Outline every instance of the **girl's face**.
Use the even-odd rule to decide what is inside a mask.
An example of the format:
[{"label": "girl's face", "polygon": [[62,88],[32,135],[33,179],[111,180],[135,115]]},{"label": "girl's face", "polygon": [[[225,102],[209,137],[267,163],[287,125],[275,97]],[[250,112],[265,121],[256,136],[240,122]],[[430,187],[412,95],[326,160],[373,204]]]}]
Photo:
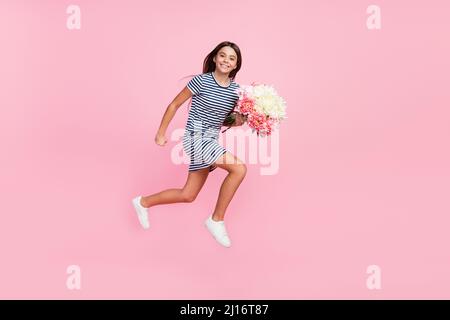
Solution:
[{"label": "girl's face", "polygon": [[218,52],[214,59],[214,61],[216,64],[216,70],[226,74],[230,73],[233,70],[237,67],[237,55],[233,48],[232,48],[228,46],[223,46]]}]

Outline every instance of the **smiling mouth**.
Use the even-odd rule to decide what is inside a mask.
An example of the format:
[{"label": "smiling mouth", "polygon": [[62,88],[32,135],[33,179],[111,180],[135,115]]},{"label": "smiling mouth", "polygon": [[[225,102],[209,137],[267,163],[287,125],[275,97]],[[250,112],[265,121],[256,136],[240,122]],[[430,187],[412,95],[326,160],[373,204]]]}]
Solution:
[{"label": "smiling mouth", "polygon": [[225,68],[230,68],[228,67],[230,66],[226,65],[221,64],[221,66]]}]

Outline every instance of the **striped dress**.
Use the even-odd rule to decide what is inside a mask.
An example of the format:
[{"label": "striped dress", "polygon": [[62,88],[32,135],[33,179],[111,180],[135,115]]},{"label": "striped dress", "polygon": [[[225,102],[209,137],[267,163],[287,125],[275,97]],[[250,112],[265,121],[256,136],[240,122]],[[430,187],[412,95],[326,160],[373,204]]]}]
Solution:
[{"label": "striped dress", "polygon": [[240,85],[230,79],[231,83],[227,86],[220,85],[212,72],[195,75],[186,85],[192,93],[192,104],[188,114],[184,135],[182,140],[184,152],[190,157],[189,172],[209,167],[209,173],[217,168],[213,163],[224,154],[228,151],[218,143],[219,133],[221,129],[223,122],[228,114],[233,111],[238,98],[237,90]]}]

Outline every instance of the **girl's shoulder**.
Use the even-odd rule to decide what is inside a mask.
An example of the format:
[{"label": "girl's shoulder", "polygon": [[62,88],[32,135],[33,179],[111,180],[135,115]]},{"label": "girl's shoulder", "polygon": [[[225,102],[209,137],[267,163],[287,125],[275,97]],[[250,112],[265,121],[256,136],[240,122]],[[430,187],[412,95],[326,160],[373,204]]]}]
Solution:
[{"label": "girl's shoulder", "polygon": [[192,79],[197,82],[203,84],[201,85],[205,85],[212,80],[212,76],[211,73],[201,73],[194,75],[194,77]]}]

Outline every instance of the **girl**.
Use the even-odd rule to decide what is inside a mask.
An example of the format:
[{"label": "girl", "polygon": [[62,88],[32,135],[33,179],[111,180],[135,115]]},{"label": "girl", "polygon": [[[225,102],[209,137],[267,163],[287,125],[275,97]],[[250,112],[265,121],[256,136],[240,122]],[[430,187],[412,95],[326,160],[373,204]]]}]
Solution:
[{"label": "girl", "polygon": [[[195,200],[206,180],[209,173],[218,167],[227,171],[228,173],[222,184],[214,211],[205,221],[206,228],[220,244],[226,247],[230,247],[231,243],[224,224],[224,214],[237,189],[245,177],[247,169],[245,164],[218,143],[219,132],[227,116],[233,111],[238,97],[236,90],[239,86],[234,79],[241,66],[241,52],[237,45],[228,41],[224,41],[216,46],[205,58],[203,66],[203,73],[194,76],[168,106],[166,110],[155,138],[156,145],[164,146],[167,142],[165,135],[167,127],[178,109],[188,98],[192,97],[192,106],[189,111],[183,141],[183,149],[191,158],[188,173],[187,181],[182,189],[169,189],[147,196],[137,196],[132,201],[141,224],[145,229],[149,228],[148,209],[156,205],[180,202],[191,202]],[[231,126],[240,126],[246,119],[237,114],[235,123]]]}]

